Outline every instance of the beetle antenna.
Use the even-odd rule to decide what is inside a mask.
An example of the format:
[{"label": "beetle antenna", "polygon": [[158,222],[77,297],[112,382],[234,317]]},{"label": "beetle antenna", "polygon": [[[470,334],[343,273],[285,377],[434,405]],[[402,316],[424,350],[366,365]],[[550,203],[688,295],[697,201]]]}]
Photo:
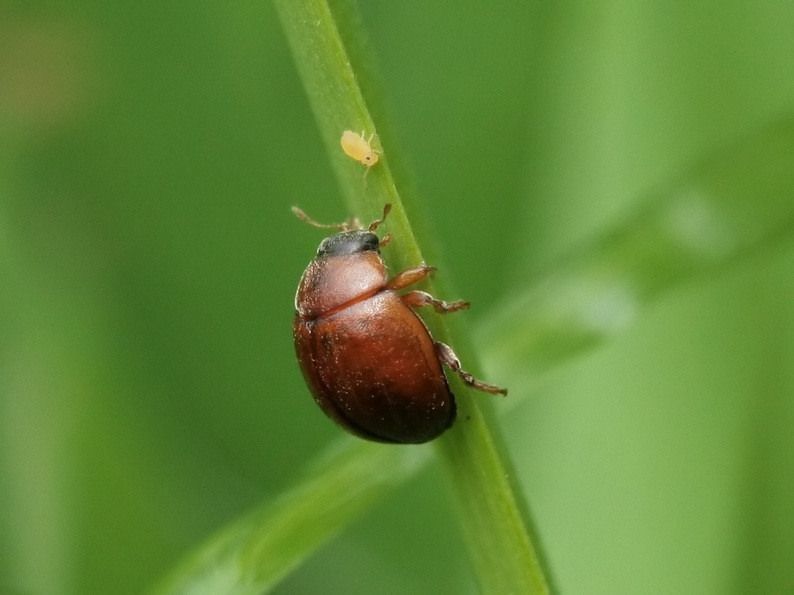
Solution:
[{"label": "beetle antenna", "polygon": [[324,224],[316,221],[306,214],[303,210],[296,206],[292,206],[291,209],[295,216],[302,221],[312,226],[323,229],[337,229],[341,231],[348,231],[356,225],[356,220],[344,221],[346,222],[335,224]]},{"label": "beetle antenna", "polygon": [[368,226],[368,231],[373,232],[383,223],[390,211],[392,206],[389,202],[384,205],[383,213],[381,218],[375,220]]}]

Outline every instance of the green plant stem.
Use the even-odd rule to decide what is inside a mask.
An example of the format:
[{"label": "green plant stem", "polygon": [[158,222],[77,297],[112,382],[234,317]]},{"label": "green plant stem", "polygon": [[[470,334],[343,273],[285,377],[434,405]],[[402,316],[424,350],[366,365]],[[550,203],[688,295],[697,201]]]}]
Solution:
[{"label": "green plant stem", "polygon": [[[362,182],[363,168],[345,156],[339,148],[339,138],[344,129],[376,131],[375,120],[362,92],[357,75],[362,56],[354,55],[343,41],[343,31],[353,40],[357,32],[352,12],[333,9],[323,0],[277,0],[276,4],[321,133],[329,149],[331,160],[349,204],[355,214],[376,213],[386,201],[394,206],[387,225],[394,238],[389,260],[398,267],[413,266],[424,261],[418,242],[410,226],[389,160],[388,146],[382,142],[383,154],[379,163],[368,173],[366,193]],[[475,574],[482,590],[491,593],[547,593],[548,587],[515,484],[511,479],[510,466],[505,452],[477,402],[488,397],[475,394],[460,382],[453,380],[453,391],[458,397],[460,422],[438,441],[438,451],[445,463],[459,510]],[[459,346],[466,340],[460,333],[453,337],[446,323],[436,321],[432,327],[437,338]],[[468,365],[472,364],[471,349],[463,350]]]}]

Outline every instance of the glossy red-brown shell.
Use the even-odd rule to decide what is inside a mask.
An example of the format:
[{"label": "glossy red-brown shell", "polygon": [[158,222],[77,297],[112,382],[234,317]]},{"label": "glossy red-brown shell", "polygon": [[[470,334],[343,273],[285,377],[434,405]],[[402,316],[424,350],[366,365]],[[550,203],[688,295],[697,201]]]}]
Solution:
[{"label": "glossy red-brown shell", "polygon": [[296,296],[296,315],[294,323],[295,348],[302,372],[318,404],[328,416],[356,435],[372,440],[397,443],[421,443],[435,438],[451,425],[455,417],[455,405],[429,332],[417,315],[403,303],[396,292],[386,288],[387,276],[385,267],[377,252],[368,251],[349,255],[320,256],[310,263],[303,275]]}]

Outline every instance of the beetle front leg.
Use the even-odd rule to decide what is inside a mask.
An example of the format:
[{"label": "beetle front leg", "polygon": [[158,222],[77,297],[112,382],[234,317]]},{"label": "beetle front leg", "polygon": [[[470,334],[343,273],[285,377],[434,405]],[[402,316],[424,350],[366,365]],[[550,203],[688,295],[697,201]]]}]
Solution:
[{"label": "beetle front leg", "polygon": [[401,296],[403,303],[410,307],[414,308],[427,306],[431,306],[439,313],[448,313],[468,308],[470,304],[466,301],[462,300],[457,300],[452,302],[448,302],[435,298],[427,292],[415,290],[407,293]]},{"label": "beetle front leg", "polygon": [[507,395],[507,389],[486,383],[476,378],[471,374],[462,369],[460,361],[454,352],[451,347],[442,342],[435,342],[436,351],[440,361],[460,376],[464,383],[471,387],[481,391],[493,394]]},{"label": "beetle front leg", "polygon": [[396,290],[404,288],[419,282],[436,270],[436,268],[423,263],[419,266],[414,268],[408,269],[399,273],[386,283],[386,288],[389,289]]}]

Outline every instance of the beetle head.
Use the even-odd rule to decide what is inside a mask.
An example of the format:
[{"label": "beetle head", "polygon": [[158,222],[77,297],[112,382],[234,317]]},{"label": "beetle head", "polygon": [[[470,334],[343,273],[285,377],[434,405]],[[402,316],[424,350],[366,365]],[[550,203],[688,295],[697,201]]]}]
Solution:
[{"label": "beetle head", "polygon": [[317,252],[317,257],[326,256],[347,255],[370,251],[378,252],[380,245],[380,241],[376,234],[367,230],[354,230],[341,232],[324,239],[319,246]]}]

